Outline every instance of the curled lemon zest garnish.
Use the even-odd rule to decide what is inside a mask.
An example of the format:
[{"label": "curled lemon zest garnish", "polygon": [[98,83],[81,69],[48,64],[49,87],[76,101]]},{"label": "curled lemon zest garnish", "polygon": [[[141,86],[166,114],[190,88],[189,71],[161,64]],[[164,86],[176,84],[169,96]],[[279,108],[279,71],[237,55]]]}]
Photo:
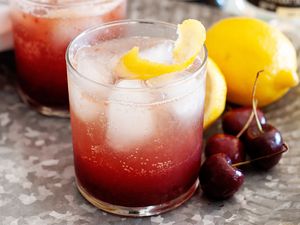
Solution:
[{"label": "curled lemon zest garnish", "polygon": [[116,72],[119,77],[130,79],[139,79],[146,80],[158,76],[165,74],[170,73],[181,71],[185,69],[192,64],[201,50],[205,41],[206,36],[206,32],[204,27],[200,21],[192,19],[184,20],[183,23],[178,25],[177,31],[178,37],[175,43],[173,51],[173,63],[169,64],[159,63],[144,59],[139,56],[139,47],[134,47],[122,56],[116,68]]}]

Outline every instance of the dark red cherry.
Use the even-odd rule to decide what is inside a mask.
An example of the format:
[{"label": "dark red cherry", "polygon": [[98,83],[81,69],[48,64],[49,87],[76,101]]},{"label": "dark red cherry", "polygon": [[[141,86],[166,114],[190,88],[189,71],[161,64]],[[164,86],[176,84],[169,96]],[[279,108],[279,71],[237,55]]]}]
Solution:
[{"label": "dark red cherry", "polygon": [[272,156],[259,160],[253,162],[252,164],[259,169],[268,170],[275,166],[279,161],[282,155],[282,150],[285,148],[282,137],[280,133],[276,128],[269,124],[264,124],[260,127],[262,127],[262,131],[256,126],[252,126],[248,128],[244,135],[246,146],[246,150],[251,159],[255,159],[261,157],[272,155]]},{"label": "dark red cherry", "polygon": [[[229,111],[225,113],[222,119],[222,126],[225,133],[233,135],[236,135],[241,131],[248,120],[250,116],[252,111],[252,107],[239,107],[241,108],[236,108]],[[265,124],[266,123],[266,119],[263,112],[257,108],[257,112],[259,120],[261,124]],[[250,126],[256,126],[256,122],[254,117],[251,122]]]},{"label": "dark red cherry", "polygon": [[206,159],[202,166],[200,170],[200,181],[202,190],[204,194],[213,199],[218,200],[226,199],[234,195],[242,185],[244,181],[244,176],[241,171],[231,166],[231,162],[229,158],[223,153],[219,153],[211,156]]},{"label": "dark red cherry", "polygon": [[205,156],[208,157],[214,154],[221,153],[223,153],[227,155],[230,159],[233,164],[241,162],[245,160],[245,152],[243,143],[236,137],[232,135],[226,134],[216,134],[212,136],[207,140],[207,141],[205,149]]}]

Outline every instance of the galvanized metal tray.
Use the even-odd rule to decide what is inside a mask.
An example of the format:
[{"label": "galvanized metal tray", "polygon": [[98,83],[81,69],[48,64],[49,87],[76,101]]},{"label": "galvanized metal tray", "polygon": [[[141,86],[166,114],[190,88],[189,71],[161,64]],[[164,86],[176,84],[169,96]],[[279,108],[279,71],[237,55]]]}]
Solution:
[{"label": "galvanized metal tray", "polygon": [[[268,173],[256,172],[247,172],[245,183],[239,192],[231,199],[221,202],[212,202],[202,196],[201,190],[197,192],[192,199],[177,209],[158,216],[136,219],[119,217],[102,212],[89,204],[78,192],[74,183],[74,173],[72,153],[71,133],[68,119],[47,118],[38,114],[30,109],[20,101],[13,86],[14,76],[9,65],[12,58],[8,55],[0,57],[0,101],[0,224],[24,225],[77,224],[112,224],[162,224],[166,225],[179,224],[185,225],[192,224],[204,225],[213,224],[300,224],[300,86],[295,88],[279,101],[264,109],[269,121],[279,129],[290,146],[290,151],[284,155],[278,166]],[[129,0],[129,17],[162,20],[177,23],[186,18],[198,18],[208,27],[214,22],[227,16],[219,10],[197,4],[160,0]],[[220,130],[219,122],[205,132],[207,136]],[[300,40],[290,32],[291,37],[300,54]]]}]

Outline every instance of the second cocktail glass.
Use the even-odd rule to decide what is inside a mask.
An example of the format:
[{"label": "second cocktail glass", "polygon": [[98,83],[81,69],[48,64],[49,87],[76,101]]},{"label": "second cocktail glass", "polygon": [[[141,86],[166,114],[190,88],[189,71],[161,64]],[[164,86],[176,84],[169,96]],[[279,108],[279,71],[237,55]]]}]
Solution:
[{"label": "second cocktail glass", "polygon": [[21,98],[27,103],[43,114],[49,115],[64,116],[68,116],[68,101],[67,82],[65,60],[65,51],[70,41],[81,32],[91,26],[97,25],[101,23],[124,18],[126,11],[126,0],[75,0],[65,1],[49,0],[45,1],[39,0],[11,0],[15,51],[18,73],[18,90]]},{"label": "second cocktail glass", "polygon": [[117,214],[131,216],[147,216],[157,214],[175,208],[191,197],[198,185],[198,176],[201,160],[201,154],[206,66],[207,55],[204,47],[193,64],[183,71],[160,76],[146,80],[130,79],[121,79],[115,70],[122,55],[133,47],[138,45],[142,56],[150,60],[162,62],[168,62],[176,36],[176,26],[167,23],[146,21],[121,21],[108,24],[86,31],[73,40],[67,51],[67,66],[75,168],[77,185],[79,190],[85,198],[100,209]]}]

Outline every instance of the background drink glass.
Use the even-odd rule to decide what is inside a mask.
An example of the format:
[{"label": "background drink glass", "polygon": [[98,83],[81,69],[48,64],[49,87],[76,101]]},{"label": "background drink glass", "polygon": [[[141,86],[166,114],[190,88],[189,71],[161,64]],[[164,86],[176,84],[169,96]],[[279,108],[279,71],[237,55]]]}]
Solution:
[{"label": "background drink glass", "polygon": [[13,31],[16,58],[18,73],[18,91],[23,101],[29,104],[45,115],[68,116],[68,101],[67,82],[65,60],[65,51],[70,41],[82,31],[91,26],[105,22],[124,18],[126,11],[126,0],[85,0],[61,1],[51,0],[47,1],[35,0],[11,0],[12,11]]},{"label": "background drink glass", "polygon": [[[159,22],[139,21],[128,20],[110,23],[84,32],[71,42],[67,51],[67,62],[69,94],[75,168],[77,185],[79,190],[85,198],[100,209],[117,214],[131,216],[147,216],[157,214],[175,208],[191,197],[198,185],[198,176],[201,160],[201,152],[203,123],[203,112],[205,92],[205,81],[207,52],[204,47],[196,62],[189,68],[190,73],[183,71],[178,74],[180,79],[171,78],[170,82],[164,83],[168,79],[168,75],[154,78],[145,82],[130,80],[124,81],[101,82],[101,76],[107,76],[107,70],[114,71],[113,61],[133,46],[150,45],[157,40],[176,40],[176,25]],[[138,82],[142,82],[145,86],[136,88],[128,85],[136,86]],[[85,68],[78,69],[82,65],[90,65]]]}]

